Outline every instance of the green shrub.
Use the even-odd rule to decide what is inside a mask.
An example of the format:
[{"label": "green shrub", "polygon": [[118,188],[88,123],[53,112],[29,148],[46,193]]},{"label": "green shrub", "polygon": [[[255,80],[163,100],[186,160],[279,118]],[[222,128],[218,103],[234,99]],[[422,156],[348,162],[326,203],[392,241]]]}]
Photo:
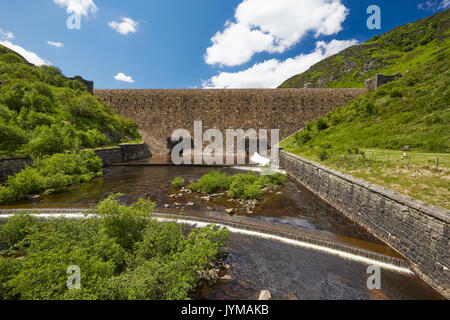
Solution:
[{"label": "green shrub", "polygon": [[298,144],[304,144],[312,139],[312,132],[310,131],[303,131],[295,134],[295,139]]},{"label": "green shrub", "polygon": [[255,184],[250,184],[245,186],[245,190],[244,195],[243,195],[245,199],[260,199],[262,195],[262,193],[261,186],[257,183],[253,183]]},{"label": "green shrub", "polygon": [[[215,171],[210,171],[209,173],[200,178],[199,182],[194,182],[189,185],[190,189],[196,192],[202,191],[200,192],[214,193],[228,191],[230,192],[233,198],[242,199],[257,199],[261,197],[262,193],[262,188],[269,186],[284,185],[286,180],[286,175],[279,173],[271,175],[265,175],[259,176],[253,173],[237,174],[228,176],[228,175]],[[221,181],[220,187],[218,181]],[[219,186],[214,188],[210,186]]]},{"label": "green shrub", "polygon": [[393,88],[390,93],[390,96],[393,98],[399,98],[403,97],[403,94],[401,89],[399,88]]},{"label": "green shrub", "polygon": [[185,179],[181,177],[177,177],[172,181],[172,185],[176,188],[181,188],[185,186]]},{"label": "green shrub", "polygon": [[0,152],[5,153],[14,152],[19,149],[25,144],[27,143],[27,136],[25,132],[17,126],[13,125],[7,125],[0,122]]},{"label": "green shrub", "polygon": [[25,61],[15,54],[11,53],[5,53],[7,54],[2,54],[0,57],[0,62],[9,63],[7,64],[16,63],[25,63]]},{"label": "green shrub", "polygon": [[37,219],[27,214],[21,214],[15,216],[11,218],[4,224],[0,230],[0,242],[4,243],[12,247],[22,241],[32,232],[32,227],[37,223]]},{"label": "green shrub", "polygon": [[107,196],[109,197],[100,203],[95,209],[95,213],[103,218],[104,229],[108,237],[116,240],[121,247],[129,251],[133,248],[134,243],[142,241],[143,237],[143,232],[146,226],[146,221],[142,218],[150,217],[154,210],[155,204],[152,202],[140,199],[134,205],[130,206],[121,205],[118,199],[121,195],[119,194]]},{"label": "green shrub", "polygon": [[189,185],[189,189],[196,192],[204,192],[210,194],[219,192],[224,191],[228,189],[231,183],[231,181],[227,175],[217,170],[212,170],[207,174],[203,176],[196,182],[194,182]]},{"label": "green shrub", "polygon": [[324,118],[319,118],[316,123],[316,127],[318,131],[322,131],[327,129],[328,128],[328,124],[325,122]]},{"label": "green shrub", "polygon": [[235,180],[230,186],[229,191],[230,191],[233,198],[241,198],[244,196],[246,188],[246,185],[244,181],[240,180]]},{"label": "green shrub", "polygon": [[327,160],[329,156],[328,157],[328,153],[327,150],[323,149],[322,149],[319,154],[319,158],[322,162],[323,161]]}]

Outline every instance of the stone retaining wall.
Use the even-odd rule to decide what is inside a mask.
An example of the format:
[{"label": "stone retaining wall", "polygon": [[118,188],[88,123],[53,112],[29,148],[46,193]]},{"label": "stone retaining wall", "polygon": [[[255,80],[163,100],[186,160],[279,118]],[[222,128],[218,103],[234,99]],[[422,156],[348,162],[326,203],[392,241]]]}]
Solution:
[{"label": "stone retaining wall", "polygon": [[[113,148],[98,149],[94,150],[97,156],[102,159],[104,165],[131,161],[142,160],[152,157],[152,154],[149,148],[146,144],[123,144]],[[0,159],[0,183],[5,182],[10,175],[14,175],[22,170],[27,166],[32,164],[32,159],[29,157],[17,157],[15,158]]]},{"label": "stone retaining wall", "polygon": [[426,204],[382,187],[371,184],[328,168],[284,151],[280,152],[280,164],[287,172],[291,176],[325,201],[339,210],[348,217],[360,225],[407,258],[410,262],[412,270],[436,290],[450,299],[450,210]]},{"label": "stone retaining wall", "polygon": [[3,182],[7,180],[8,176],[13,175],[19,172],[25,168],[27,166],[32,164],[32,159],[29,157],[15,157],[17,158],[12,158],[0,159],[0,182]]}]

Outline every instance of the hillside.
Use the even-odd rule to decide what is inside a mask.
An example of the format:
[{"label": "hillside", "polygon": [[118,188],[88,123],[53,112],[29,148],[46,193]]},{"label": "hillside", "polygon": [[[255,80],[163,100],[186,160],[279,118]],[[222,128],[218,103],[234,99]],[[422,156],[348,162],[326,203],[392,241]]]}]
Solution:
[{"label": "hillside", "polygon": [[114,114],[110,108],[105,106],[89,93],[84,85],[77,81],[66,78],[58,68],[49,66],[38,67],[28,63],[24,58],[12,51],[0,45],[0,156],[29,155],[46,155],[79,149],[100,147],[140,139],[136,124],[130,120],[125,120]]},{"label": "hillside", "polygon": [[[428,202],[449,208],[450,172],[450,110],[450,48],[448,40],[439,43],[439,52],[431,55],[427,60],[409,69],[404,77],[387,84],[347,105],[334,110],[322,118],[307,124],[305,128],[282,142],[282,146],[288,151],[322,163],[338,170],[390,188]],[[439,164],[436,170],[436,158]]]},{"label": "hillside", "polygon": [[386,74],[405,73],[409,70],[431,60],[448,46],[450,34],[450,9],[430,17],[394,29],[380,36],[376,36],[364,44],[353,46],[312,66],[308,71],[293,77],[281,84],[280,88],[326,87],[335,88],[345,87],[352,88],[364,87],[364,81],[377,73]]}]

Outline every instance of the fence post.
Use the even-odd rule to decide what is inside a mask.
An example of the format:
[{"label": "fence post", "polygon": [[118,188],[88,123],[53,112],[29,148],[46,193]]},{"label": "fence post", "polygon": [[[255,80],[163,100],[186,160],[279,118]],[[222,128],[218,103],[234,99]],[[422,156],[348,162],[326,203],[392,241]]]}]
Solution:
[{"label": "fence post", "polygon": [[437,157],[436,160],[436,170],[438,170],[439,164],[439,157]]}]

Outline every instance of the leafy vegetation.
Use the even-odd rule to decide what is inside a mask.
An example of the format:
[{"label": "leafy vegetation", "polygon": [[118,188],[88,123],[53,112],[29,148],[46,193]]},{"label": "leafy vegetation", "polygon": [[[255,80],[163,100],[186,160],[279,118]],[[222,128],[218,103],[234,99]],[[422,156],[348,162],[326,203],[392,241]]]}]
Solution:
[{"label": "leafy vegetation", "polygon": [[284,185],[286,180],[286,175],[279,173],[272,175],[263,175],[259,176],[253,173],[228,175],[217,170],[213,170],[203,176],[197,181],[190,184],[188,188],[194,192],[201,192],[211,194],[229,191],[232,197],[238,199],[257,199],[261,197],[262,193],[262,189],[268,186]]},{"label": "leafy vegetation", "polygon": [[84,148],[92,148],[113,145],[121,142],[134,141],[140,138],[136,124],[130,120],[125,120],[114,114],[112,110],[102,104],[88,92],[86,87],[79,81],[67,79],[58,68],[47,66],[37,67],[29,64],[21,57],[5,47],[0,46],[0,156],[23,155],[46,155]]},{"label": "leafy vegetation", "polygon": [[[101,218],[75,221],[61,219],[50,221],[39,220],[26,214],[20,214],[10,219],[0,230],[0,239],[10,247],[0,254],[0,299],[65,300],[69,299],[94,300],[144,300],[189,299],[189,295],[201,279],[201,274],[209,270],[211,264],[221,259],[221,251],[229,232],[214,226],[189,231],[175,222],[160,222],[150,219],[154,206],[152,202],[141,200],[131,206],[121,205],[117,199],[118,195],[112,195],[98,205],[94,210]],[[69,266],[79,266],[81,274],[81,288],[69,290],[67,284],[69,276],[66,272]]]},{"label": "leafy vegetation", "polygon": [[0,186],[0,204],[8,203],[19,200],[28,195],[43,193],[47,194],[60,191],[64,188],[71,185],[87,182],[102,174],[102,160],[96,156],[92,150],[71,154],[57,154],[35,159],[32,166],[30,166],[13,176],[9,177],[4,186]]},{"label": "leafy vegetation", "polygon": [[364,87],[364,81],[372,77],[377,73],[393,75],[398,72],[404,74],[409,70],[434,59],[437,55],[449,47],[450,9],[419,21],[395,28],[389,32],[374,38],[363,44],[351,47],[314,65],[307,71],[291,78],[281,84],[280,88],[324,87],[334,88],[352,88]]},{"label": "leafy vegetation", "polygon": [[185,186],[185,179],[181,177],[177,177],[172,181],[172,185],[176,188],[181,188]]}]

